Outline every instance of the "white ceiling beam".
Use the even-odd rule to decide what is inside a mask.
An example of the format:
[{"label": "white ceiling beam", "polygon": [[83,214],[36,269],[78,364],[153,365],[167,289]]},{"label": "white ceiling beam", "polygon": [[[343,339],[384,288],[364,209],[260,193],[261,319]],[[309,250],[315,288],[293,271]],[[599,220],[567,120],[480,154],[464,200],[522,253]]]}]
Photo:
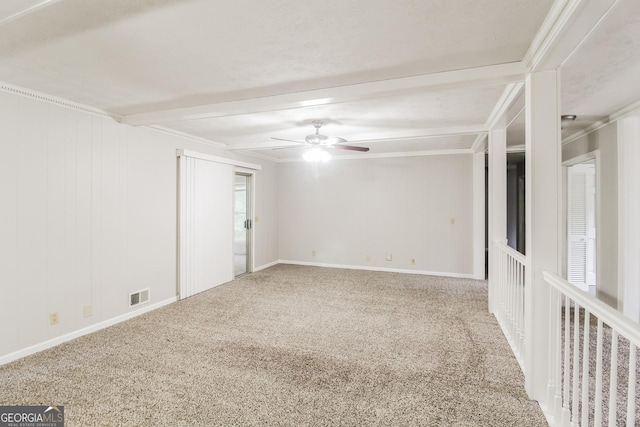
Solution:
[{"label": "white ceiling beam", "polygon": [[[332,156],[331,161],[344,160],[364,160],[376,158],[387,158],[410,157],[428,156],[447,155],[458,155],[473,154],[472,150],[468,149],[451,149],[447,150],[431,150],[421,151],[403,152],[381,153],[366,153]],[[289,163],[304,162],[305,160],[300,157],[288,158],[275,160],[278,163]]]},{"label": "white ceiling beam", "polygon": [[372,98],[395,93],[414,90],[430,91],[498,84],[506,84],[523,80],[527,71],[520,62],[509,63],[393,79],[322,89],[241,100],[195,106],[183,108],[127,115],[122,118],[122,123],[136,126],[157,124],[177,121],[192,120],[271,111],[329,104]]},{"label": "white ceiling beam", "polygon": [[507,121],[506,114],[511,107],[518,98],[522,91],[524,86],[524,82],[519,82],[517,83],[513,83],[507,86],[501,95],[501,96],[495,105],[487,120],[486,125],[487,129],[492,129],[497,127],[502,128],[507,128]]},{"label": "white ceiling beam", "polygon": [[488,133],[480,133],[482,134],[478,134],[472,145],[471,150],[474,154],[475,153],[486,151],[488,144]]},{"label": "white ceiling beam", "polygon": [[[349,145],[366,144],[385,142],[401,142],[416,141],[433,138],[442,137],[480,134],[488,131],[485,125],[474,125],[472,126],[458,126],[454,127],[429,129],[419,135],[403,137],[395,137],[374,139],[352,140],[347,141]],[[232,151],[241,150],[265,150],[283,147],[294,147],[298,146],[295,142],[290,143],[274,140],[272,141],[254,143],[236,144],[225,146],[226,150]]]},{"label": "white ceiling beam", "polygon": [[523,59],[523,64],[533,72],[556,69],[560,67],[584,41],[613,8],[618,4],[620,0],[599,0],[595,1],[581,0],[556,0],[542,25],[538,31]]},{"label": "white ceiling beam", "polygon": [[28,6],[23,9],[15,11],[9,15],[5,16],[0,16],[0,26],[23,17],[27,15],[35,12],[41,9],[52,5],[61,1],[62,0],[43,0],[32,4]]}]

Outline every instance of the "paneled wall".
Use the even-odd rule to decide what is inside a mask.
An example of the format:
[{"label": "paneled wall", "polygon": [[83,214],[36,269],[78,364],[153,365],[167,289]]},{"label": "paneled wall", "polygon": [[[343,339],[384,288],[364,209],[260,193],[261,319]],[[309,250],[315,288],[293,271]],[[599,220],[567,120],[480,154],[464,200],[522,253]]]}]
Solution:
[{"label": "paneled wall", "polygon": [[280,165],[279,184],[280,216],[280,259],[299,262],[426,272],[470,277],[473,272],[473,176],[472,154],[450,155],[360,160],[339,160],[315,166],[307,163],[289,163]]},{"label": "paneled wall", "polygon": [[[0,357],[128,314],[137,309],[128,307],[128,293],[150,287],[151,305],[173,300],[177,295],[176,272],[177,164],[176,149],[183,148],[220,156],[232,157],[212,147],[150,129],[125,126],[107,118],[4,92],[0,93],[0,260]],[[256,266],[274,262],[278,256],[277,241],[273,239],[277,229],[277,211],[259,195],[255,211],[261,220],[256,226]],[[275,165],[262,161],[265,172],[256,173],[257,188],[270,194],[276,192]],[[50,313],[59,313],[59,324],[50,325]],[[85,317],[85,306],[91,306],[92,315]],[[253,158],[240,160],[262,163]]]}]

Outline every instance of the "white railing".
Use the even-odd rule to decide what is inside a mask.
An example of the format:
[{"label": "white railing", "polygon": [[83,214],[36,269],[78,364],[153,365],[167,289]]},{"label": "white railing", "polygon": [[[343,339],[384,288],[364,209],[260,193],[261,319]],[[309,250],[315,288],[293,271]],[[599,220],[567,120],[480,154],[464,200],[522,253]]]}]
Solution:
[{"label": "white railing", "polygon": [[549,392],[547,406],[557,425],[566,426],[623,426],[634,426],[640,421],[637,417],[637,373],[640,369],[637,357],[637,350],[640,345],[640,325],[553,273],[543,272],[544,279],[551,287],[551,314],[549,335],[550,365]]},{"label": "white railing", "polygon": [[495,286],[493,290],[494,306],[494,313],[524,373],[525,370],[524,359],[525,342],[524,325],[525,268],[526,262],[526,257],[508,246],[503,241],[495,241],[494,245],[496,249],[495,268]]}]

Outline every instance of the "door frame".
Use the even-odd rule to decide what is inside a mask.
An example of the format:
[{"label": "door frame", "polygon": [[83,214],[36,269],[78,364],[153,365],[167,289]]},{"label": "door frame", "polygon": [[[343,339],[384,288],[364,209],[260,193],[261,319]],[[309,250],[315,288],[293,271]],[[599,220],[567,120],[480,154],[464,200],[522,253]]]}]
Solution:
[{"label": "door frame", "polygon": [[[254,214],[255,198],[255,170],[239,167],[234,167],[233,174],[234,178],[233,183],[234,187],[233,192],[234,198],[232,206],[234,216],[235,218],[235,177],[239,175],[247,177],[247,217],[251,222],[251,226],[247,235],[247,241],[246,272],[237,276],[234,274],[234,278],[246,274],[252,273],[254,269],[255,253],[254,255],[255,239],[255,218]],[[232,253],[235,255],[234,247],[232,247]],[[232,244],[235,245],[235,238]],[[235,273],[235,264],[234,266],[234,271]]]},{"label": "door frame", "polygon": [[600,201],[601,189],[600,150],[596,149],[562,162],[562,172],[563,192],[562,203],[563,207],[562,236],[562,272],[565,280],[568,276],[568,198],[569,194],[568,189],[568,168],[575,165],[593,160],[595,163],[595,181],[596,193],[595,197],[596,233],[596,296],[598,291],[598,286],[601,282],[601,205]]}]

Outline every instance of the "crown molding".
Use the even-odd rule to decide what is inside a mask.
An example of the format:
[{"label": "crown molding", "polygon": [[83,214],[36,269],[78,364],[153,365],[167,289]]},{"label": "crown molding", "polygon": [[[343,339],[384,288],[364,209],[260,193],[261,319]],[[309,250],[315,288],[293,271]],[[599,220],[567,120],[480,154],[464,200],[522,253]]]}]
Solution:
[{"label": "crown molding", "polygon": [[189,140],[195,142],[201,143],[218,148],[226,148],[226,144],[200,137],[192,135],[176,130],[162,126],[156,125],[150,125],[148,126],[144,126],[150,129],[164,133],[169,135],[178,137]]},{"label": "crown molding", "polygon": [[639,100],[614,112],[606,118],[592,124],[586,128],[575,133],[562,140],[562,144],[563,146],[600,129],[616,121],[629,115],[640,113],[640,100]]},{"label": "crown molding", "polygon": [[530,70],[534,72],[537,68],[556,42],[564,29],[569,23],[574,12],[583,0],[556,0],[553,5],[535,36],[524,57],[522,63]]},{"label": "crown molding", "polygon": [[4,82],[0,82],[0,91],[8,93],[26,98],[49,103],[66,108],[98,116],[112,119],[120,122],[121,116],[87,105],[63,98],[19,86]]}]

